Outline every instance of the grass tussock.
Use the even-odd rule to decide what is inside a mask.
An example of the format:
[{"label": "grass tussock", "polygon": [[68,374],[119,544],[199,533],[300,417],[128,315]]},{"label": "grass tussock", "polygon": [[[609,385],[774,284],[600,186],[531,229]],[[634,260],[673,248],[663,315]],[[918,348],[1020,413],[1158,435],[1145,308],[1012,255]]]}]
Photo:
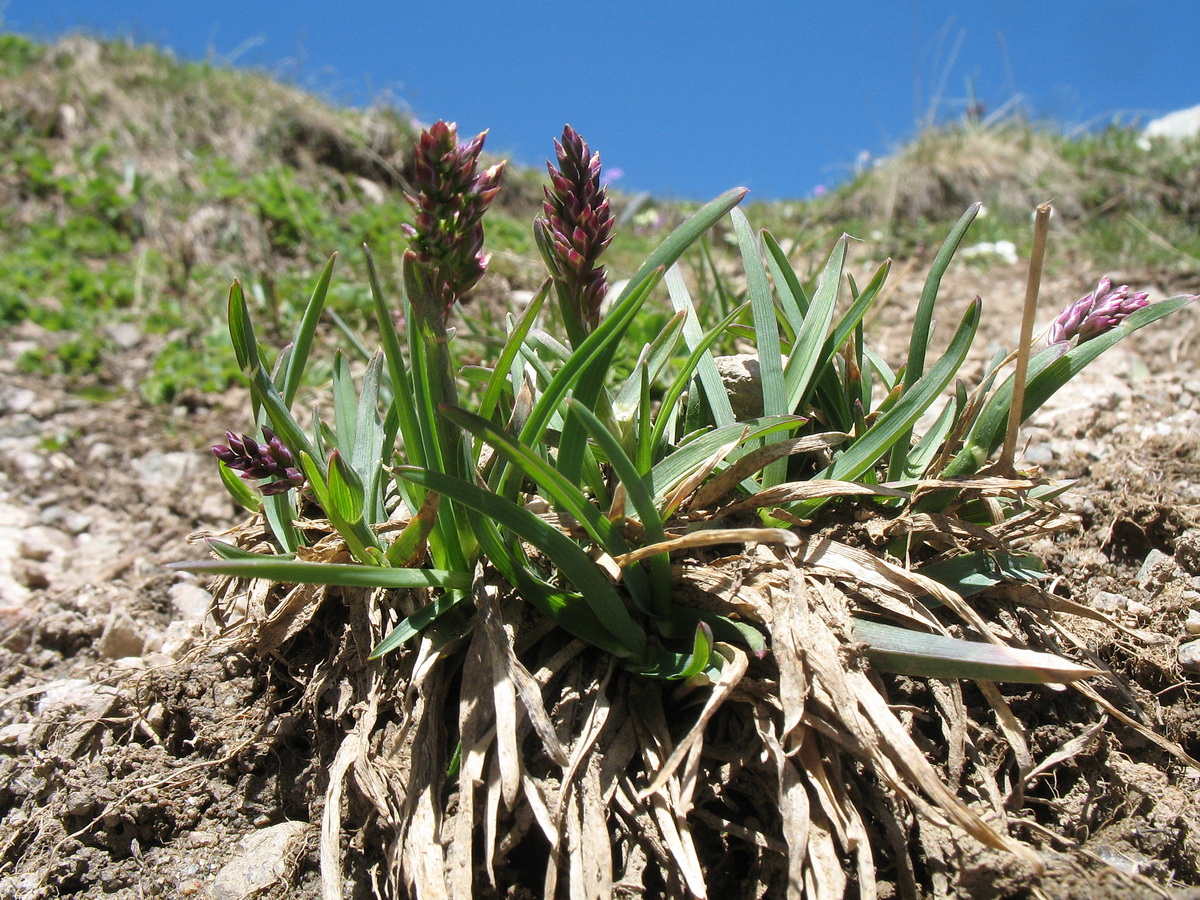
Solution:
[{"label": "grass tussock", "polygon": [[1052,141],[1032,128],[1017,122],[992,126],[968,124],[928,129],[856,178],[844,204],[849,214],[881,222],[909,224],[950,220],[971,203],[982,199],[990,209],[1031,209],[1053,193],[1057,210],[1070,217],[1080,215],[1082,180],[1056,150]]}]

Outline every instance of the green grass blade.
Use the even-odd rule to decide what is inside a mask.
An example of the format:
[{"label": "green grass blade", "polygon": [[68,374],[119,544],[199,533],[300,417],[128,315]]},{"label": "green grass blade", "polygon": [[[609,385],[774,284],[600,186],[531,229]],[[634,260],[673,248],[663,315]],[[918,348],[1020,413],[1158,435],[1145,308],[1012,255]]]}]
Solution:
[{"label": "green grass blade", "polygon": [[871,280],[855,298],[843,317],[836,324],[823,349],[819,368],[824,368],[845,343],[851,333],[857,329],[876,300],[890,272],[891,260],[886,260],[879,268]]},{"label": "green grass blade", "polygon": [[767,253],[766,261],[774,282],[784,316],[793,337],[799,333],[803,325],[807,301],[802,309],[800,298],[806,296],[787,255],[772,235],[764,230],[762,234]]},{"label": "green grass blade", "polygon": [[855,638],[868,644],[868,655],[873,665],[891,673],[934,678],[957,678],[1024,683],[1068,683],[1098,674],[1096,670],[1085,667],[1051,654],[918,632],[856,618],[854,622]]},{"label": "green grass blade", "polygon": [[958,398],[949,398],[932,427],[919,439],[913,447],[908,458],[909,468],[903,477],[915,477],[924,472],[939,452],[954,423],[959,407]]},{"label": "green grass blade", "polygon": [[648,368],[641,368],[640,373],[641,388],[639,402],[634,423],[635,451],[634,458],[638,474],[647,474],[653,462],[653,447],[651,440],[653,433],[652,422],[654,415],[650,390],[650,376]]},{"label": "green grass blade", "polygon": [[167,568],[204,575],[219,575],[251,579],[263,579],[290,584],[311,584],[354,587],[373,587],[393,589],[434,588],[466,590],[470,588],[471,576],[467,573],[430,569],[407,569],[348,564],[323,563],[268,557],[253,558],[206,560],[168,564]]},{"label": "green grass blade", "polygon": [[685,316],[684,312],[677,312],[666,324],[661,332],[643,350],[633,371],[621,387],[613,402],[614,414],[619,423],[630,422],[641,405],[642,381],[643,375],[652,383],[658,378],[674,353],[680,339]]},{"label": "green grass blade", "polygon": [[335,352],[331,385],[333,398],[335,447],[345,455],[350,456],[354,445],[357,416],[357,399],[347,359],[340,349]]},{"label": "green grass blade", "polygon": [[400,467],[397,474],[470,508],[511,531],[543,552],[578,590],[598,621],[632,655],[641,657],[645,649],[645,634],[633,620],[616,590],[596,564],[568,537],[529,511],[498,495],[466,482],[428,470]]},{"label": "green grass blade", "polygon": [[279,387],[286,406],[290,407],[293,402],[309,357],[312,343],[325,301],[337,254],[333,253],[326,264],[303,314],[295,336],[292,342],[293,352],[283,373]]},{"label": "green grass blade", "polygon": [[[1045,566],[1041,558],[1032,553],[986,550],[961,554],[944,561],[924,566],[918,570],[919,574],[930,578],[950,588],[963,597],[971,596],[1003,582],[1037,583],[1046,577]],[[937,605],[938,601],[931,595],[921,599],[928,605]]]},{"label": "green grass blade", "polygon": [[737,206],[749,191],[745,188],[736,188],[722,194],[705,205],[674,230],[645,261],[630,280],[617,301],[618,306],[643,280],[649,278],[657,269],[669,269],[693,243],[727,213]]},{"label": "green grass blade", "polygon": [[909,344],[909,352],[906,365],[905,386],[910,388],[923,374],[934,310],[941,281],[968,228],[978,213],[982,203],[976,202],[969,207],[946,238],[935,259],[925,282],[920,300],[914,314],[914,321]]},{"label": "green grass blade", "polygon": [[234,500],[249,513],[254,514],[258,512],[262,504],[261,498],[235,471],[231,469],[222,461],[218,461],[219,475],[223,484]]},{"label": "green grass blade", "polygon": [[868,346],[864,345],[863,350],[865,359],[880,381],[885,393],[890,393],[895,387],[897,383],[897,375],[890,367],[885,359]]},{"label": "green grass blade", "polygon": [[305,544],[304,538],[295,525],[296,512],[289,492],[263,497],[263,512],[272,533],[279,542],[282,550],[286,553],[295,553],[299,547]]},{"label": "green grass blade", "polygon": [[[714,424],[718,427],[730,425],[736,421],[725,387],[709,349],[712,341],[706,342],[699,322],[699,318],[678,266],[673,266],[666,272],[666,283],[673,307],[678,311],[686,312],[687,317],[684,324],[684,338],[686,344],[696,358],[694,362],[690,356],[688,361],[694,368],[712,413]],[[725,324],[742,311],[745,306],[740,306],[724,319]],[[719,333],[710,332],[715,340]]]},{"label": "green grass blade", "polygon": [[361,479],[353,468],[337,450],[330,455],[328,469],[329,475],[328,496],[332,506],[327,512],[350,524],[363,522],[363,505],[365,497],[365,490]]},{"label": "green grass blade", "polygon": [[412,388],[404,362],[402,348],[392,315],[392,311],[387,305],[371,253],[364,243],[363,248],[366,260],[375,316],[388,366],[394,405],[399,416],[399,432],[402,440],[407,461],[413,465],[424,466],[427,462],[421,437],[421,431],[413,402]]},{"label": "green grass blade", "polygon": [[[610,555],[617,556],[628,552],[631,548],[615,525],[583,493],[574,483],[566,479],[543,458],[518,442],[492,422],[460,408],[445,408],[442,413],[462,428],[494,447],[543,490],[550,501],[577,519],[601,548]],[[649,608],[649,584],[640,569],[632,568],[625,572],[625,581],[642,608]]]},{"label": "green grass blade", "polygon": [[330,483],[326,483],[317,463],[307,452],[301,452],[298,459],[299,464],[309,483],[309,488],[335,529],[345,542],[352,555],[364,564],[374,564],[380,562],[367,548],[382,549],[374,532],[365,533],[361,519],[344,516],[343,512],[353,509],[354,498],[350,496],[351,488],[346,485],[339,470],[343,468],[338,454],[335,450],[331,456],[331,464],[328,468]]},{"label": "green grass blade", "polygon": [[440,504],[440,495],[428,493],[421,508],[414,513],[413,517],[387,549],[385,557],[390,566],[407,567],[415,565],[423,555],[424,550],[436,520],[437,509]]},{"label": "green grass blade", "polygon": [[669,620],[656,623],[659,631],[668,639],[686,639],[700,622],[704,622],[711,630],[715,640],[727,643],[744,645],[758,658],[763,658],[767,650],[766,642],[762,633],[750,624],[725,617],[713,612],[680,605],[676,605]]},{"label": "green grass blade", "polygon": [[[439,618],[458,606],[468,595],[465,589],[450,591],[428,602],[410,616],[401,621],[372,651],[368,659],[373,660],[378,659],[407,642],[433,624]],[[387,571],[405,571],[392,569]]]},{"label": "green grass blade", "polygon": [[[541,444],[546,430],[568,392],[574,390],[589,406],[596,401],[602,391],[607,366],[623,335],[639,309],[660,279],[661,272],[651,271],[646,279],[634,289],[622,293],[623,299],[587,338],[554,375],[535,404],[519,436],[520,442],[528,447]],[[565,421],[559,443],[559,468],[570,480],[578,480],[583,468],[586,445],[586,434],[580,425]],[[498,465],[490,482],[499,486],[499,492],[509,497],[515,489],[516,482],[509,480],[504,468]],[[590,380],[583,376],[591,372]]]},{"label": "green grass blade", "polygon": [[545,582],[534,573],[524,560],[523,554],[516,547],[510,548],[502,538],[495,522],[488,517],[468,508],[468,513],[484,554],[501,575],[514,587],[522,598],[533,605],[557,625],[577,637],[618,658],[627,659],[631,657],[630,651],[605,628],[581,595],[563,590]]},{"label": "green grass blade", "polygon": [[795,416],[781,416],[754,419],[711,430],[689,441],[670,454],[653,467],[648,478],[655,504],[660,505],[668,492],[703,463],[723,445],[740,438],[744,442],[770,435],[791,433],[803,426],[807,419]]},{"label": "green grass blade", "polygon": [[[966,356],[978,326],[981,304],[976,300],[968,309],[946,353],[885,413],[878,419],[870,430],[856,441],[828,467],[814,477],[848,481],[856,480],[872,466],[900,439],[907,439],[915,422],[929,405],[937,398],[954,377]],[[798,515],[808,517],[828,500],[822,499],[806,501],[791,510]]]},{"label": "green grass blade", "polygon": [[[551,281],[547,279],[535,295],[515,323],[501,352],[495,363],[487,384],[482,394],[478,410],[481,416],[490,419],[493,415],[510,374],[513,363],[521,346],[537,318],[551,287]],[[519,383],[512,385],[514,394],[520,389]]]},{"label": "green grass blade", "polygon": [[[915,313],[903,383],[906,391],[923,375],[934,309],[941,280],[970,225],[978,213],[982,203],[976,202],[969,207],[949,234],[939,251],[928,275]],[[910,448],[911,432],[907,432],[892,447],[889,472],[900,473],[907,470],[907,458]]]},{"label": "green grass blade", "polygon": [[[633,461],[626,455],[618,440],[590,410],[572,399],[568,403],[605,456],[625,488],[628,497],[641,522],[647,543],[652,544],[665,540],[663,524],[645,478],[639,472]],[[654,613],[662,618],[668,616],[671,608],[671,580],[669,554],[662,552],[650,558]]]},{"label": "green grass blade", "polygon": [[702,621],[696,624],[693,630],[693,647],[691,653],[677,653],[655,647],[644,665],[630,668],[643,676],[672,680],[687,680],[708,668],[712,656],[713,636],[711,628]]},{"label": "green grass blade", "polygon": [[821,360],[836,307],[847,247],[848,239],[844,234],[838,241],[829,257],[809,307],[791,348],[784,378],[787,412],[798,412],[801,403],[808,393],[810,384]]},{"label": "green grass blade", "polygon": [[223,560],[254,559],[272,558],[277,559],[282,557],[275,555],[269,555],[248,551],[231,544],[210,538],[205,541],[213,553]]},{"label": "green grass blade", "polygon": [[239,368],[244,372],[260,364],[256,339],[249,310],[240,282],[235,279],[230,289],[227,308],[227,320],[231,341]]},{"label": "green grass blade", "polygon": [[363,481],[366,487],[362,512],[368,523],[375,524],[383,520],[382,487],[385,427],[379,416],[380,375],[383,357],[377,352],[369,362],[363,378],[355,426],[355,437],[349,458],[351,466]]},{"label": "green grass blade", "polygon": [[[744,304],[735,308],[716,326],[693,343],[688,342],[692,349],[663,397],[656,415],[653,432],[650,439],[650,445],[652,453],[662,444],[668,425],[674,419],[676,405],[700,364],[706,360],[712,367],[715,376],[716,370],[709,352],[711,347],[727,328],[745,309]],[[728,400],[722,384],[720,395],[728,406]],[[732,424],[732,411],[729,412],[730,421],[724,424]],[[719,374],[716,380],[720,383]]]},{"label": "green grass blade", "polygon": [[[776,308],[762,257],[758,249],[756,237],[744,214],[735,208],[731,214],[746,276],[756,337],[764,416],[784,415],[794,411],[789,407],[784,378]],[[762,473],[763,487],[771,487],[786,480],[787,460],[781,459],[771,463]]]}]

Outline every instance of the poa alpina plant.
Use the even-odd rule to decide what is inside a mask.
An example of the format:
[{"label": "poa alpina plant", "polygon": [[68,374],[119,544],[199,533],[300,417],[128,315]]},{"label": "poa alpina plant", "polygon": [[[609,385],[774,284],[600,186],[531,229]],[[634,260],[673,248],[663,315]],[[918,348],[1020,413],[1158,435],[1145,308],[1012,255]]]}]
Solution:
[{"label": "poa alpina plant", "polygon": [[[220,599],[244,598],[248,612],[230,639],[275,662],[326,642],[303,704],[343,729],[331,750],[321,851],[325,890],[340,897],[348,809],[364,833],[378,882],[392,895],[468,897],[519,884],[548,895],[611,896],[617,883],[703,898],[733,852],[766,895],[842,895],[853,869],[861,896],[874,896],[878,856],[902,872],[926,852],[927,823],[954,828],[1035,868],[1038,854],[1009,835],[997,808],[986,819],[940,776],[888,699],[878,671],[946,679],[1074,684],[1095,671],[1058,655],[1011,644],[973,608],[971,595],[1009,581],[1037,594],[1043,566],[1018,543],[1059,526],[1055,486],[1021,474],[996,477],[984,469],[1004,438],[1014,387],[1002,353],[972,391],[957,380],[984,311],[977,298],[939,353],[928,345],[941,280],[979,207],[971,207],[950,232],[926,280],[903,369],[896,371],[871,347],[862,321],[880,297],[889,263],[861,287],[845,274],[847,239],[838,241],[815,280],[807,285],[777,241],[736,209],[746,192],[734,189],[701,208],[656,249],[613,299],[603,259],[614,227],[599,157],[569,125],[556,144],[543,213],[533,227],[549,275],[482,374],[465,389],[447,314],[486,272],[485,217],[500,185],[502,165],[480,170],[484,135],[461,144],[454,126],[439,121],[420,137],[409,172],[414,213],[397,304],[384,297],[368,253],[378,351],[361,360],[338,354],[330,387],[333,418],[301,424],[292,408],[322,312],[334,262],[323,272],[292,342],[267,371],[240,286],[230,291],[230,331],[264,441],[231,433],[216,452],[226,485],[254,515],[230,540],[209,541],[217,558],[180,567],[221,576]],[[1103,280],[1095,293],[1067,307],[1027,368],[1021,420],[1117,340],[1191,302],[1187,295],[1153,303]],[[679,259],[727,216],[742,260],[745,302],[719,322],[701,322]],[[732,328],[758,341],[763,415],[737,419],[711,350]],[[663,289],[675,313],[622,382],[612,374],[633,322]],[[875,521],[895,552],[865,550],[846,521]],[[1000,796],[993,771],[974,767],[970,792]],[[540,331],[551,293],[566,334]],[[521,836],[534,827],[542,834],[533,857]],[[272,479],[255,494],[246,481]]]}]

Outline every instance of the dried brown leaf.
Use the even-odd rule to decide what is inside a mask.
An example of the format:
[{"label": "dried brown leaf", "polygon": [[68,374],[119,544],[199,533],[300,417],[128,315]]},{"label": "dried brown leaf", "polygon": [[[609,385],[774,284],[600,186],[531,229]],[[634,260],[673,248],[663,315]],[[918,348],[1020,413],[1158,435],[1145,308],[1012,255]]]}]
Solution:
[{"label": "dried brown leaf", "polygon": [[743,511],[777,506],[803,500],[840,496],[881,496],[908,499],[910,495],[904,491],[879,485],[870,485],[853,482],[820,479],[800,482],[789,482],[765,489],[751,496],[735,502],[721,509],[717,515],[724,516]]},{"label": "dried brown leaf", "polygon": [[742,456],[698,490],[687,505],[693,509],[708,509],[734,489],[739,483],[776,460],[791,455],[827,450],[847,440],[851,435],[841,432],[828,432],[790,439],[765,445]]},{"label": "dried brown leaf", "polygon": [[769,543],[782,544],[788,547],[799,547],[799,540],[792,532],[775,528],[736,528],[732,529],[703,529],[661,542],[645,546],[614,558],[617,563],[622,568],[660,553],[731,543]]}]

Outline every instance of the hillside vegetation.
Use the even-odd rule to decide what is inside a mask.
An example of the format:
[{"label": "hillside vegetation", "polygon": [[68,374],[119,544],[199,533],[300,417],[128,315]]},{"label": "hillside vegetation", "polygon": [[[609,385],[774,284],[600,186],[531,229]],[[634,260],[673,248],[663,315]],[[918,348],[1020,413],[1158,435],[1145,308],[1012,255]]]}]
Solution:
[{"label": "hillside vegetation", "polygon": [[[154,48],[74,36],[47,46],[8,34],[0,39],[0,227],[2,231],[0,321],[18,341],[19,365],[26,372],[67,375],[98,396],[135,390],[157,404],[222,390],[237,376],[223,325],[223,296],[233,278],[240,279],[263,321],[279,329],[295,319],[321,266],[335,250],[344,256],[330,306],[353,330],[367,305],[359,244],[370,244],[393,294],[396,259],[410,211],[403,199],[404,159],[416,130],[406,114],[385,104],[362,110],[341,109],[262,74],[209,63],[182,62]],[[1057,264],[1084,256],[1112,268],[1169,268],[1173,284],[1194,289],[1200,263],[1200,145],[1159,141],[1144,149],[1135,131],[1121,128],[1071,136],[1015,119],[993,124],[959,123],[929,130],[821,200],[757,204],[753,216],[814,267],[833,237],[842,230],[868,238],[879,255],[920,256],[969,203],[981,198],[989,211],[975,225],[968,242],[1011,241],[1024,250],[1031,206],[1052,198],[1059,216]],[[541,172],[510,167],[486,232],[493,263],[466,315],[482,333],[494,328],[514,291],[530,291],[538,278],[530,222],[540,205]],[[619,278],[685,210],[652,201],[618,231],[608,264]],[[639,212],[618,195],[618,212]]]},{"label": "hillside vegetation", "polygon": [[[544,169],[501,168],[445,121],[423,129],[391,105],[345,110],[258,73],[178,60],[153,48],[74,37],[49,46],[0,35],[0,380],[0,846],[0,899],[83,896],[265,896],[911,897],[1044,896],[1137,900],[1200,881],[1200,715],[1191,674],[1200,671],[1200,383],[1193,372],[1200,340],[1200,143],[1147,142],[1129,127],[1077,135],[1015,118],[932,127],[818,200],[743,204],[739,188],[697,204],[609,194],[584,136],[564,127],[543,208]],[[1024,301],[1027,258],[1035,272],[1049,228],[1052,247],[1038,305]]]}]

